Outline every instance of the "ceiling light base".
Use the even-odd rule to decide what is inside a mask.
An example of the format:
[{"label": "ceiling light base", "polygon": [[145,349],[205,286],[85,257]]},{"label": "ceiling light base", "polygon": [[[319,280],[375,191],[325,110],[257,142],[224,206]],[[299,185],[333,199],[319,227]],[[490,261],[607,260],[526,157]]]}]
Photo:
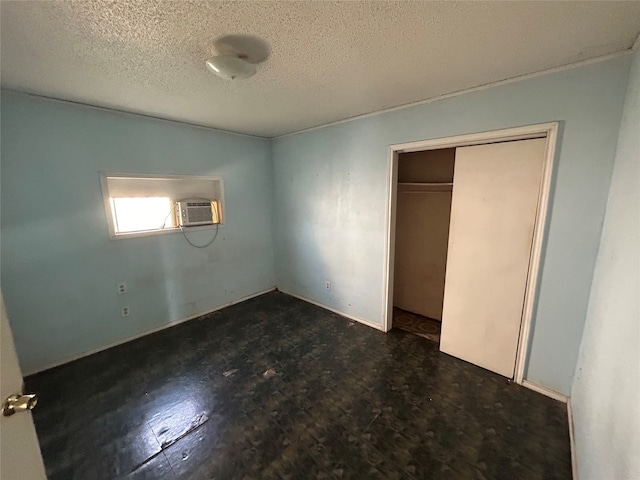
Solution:
[{"label": "ceiling light base", "polygon": [[248,61],[240,55],[220,55],[206,61],[206,66],[209,71],[222,78],[228,80],[239,80],[248,78],[252,76],[256,73],[256,67]]}]

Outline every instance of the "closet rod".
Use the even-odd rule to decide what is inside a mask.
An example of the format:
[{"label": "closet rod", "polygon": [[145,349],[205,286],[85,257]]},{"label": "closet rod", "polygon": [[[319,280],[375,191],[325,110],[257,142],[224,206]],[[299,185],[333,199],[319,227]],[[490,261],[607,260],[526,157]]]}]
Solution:
[{"label": "closet rod", "polygon": [[421,191],[415,190],[406,190],[398,191],[398,193],[407,194],[417,194],[438,193],[451,193],[453,189],[448,189],[450,190],[425,190]]},{"label": "closet rod", "polygon": [[443,192],[451,192],[453,187],[453,183],[425,183],[418,183],[398,182],[398,192],[403,193],[420,193]]}]

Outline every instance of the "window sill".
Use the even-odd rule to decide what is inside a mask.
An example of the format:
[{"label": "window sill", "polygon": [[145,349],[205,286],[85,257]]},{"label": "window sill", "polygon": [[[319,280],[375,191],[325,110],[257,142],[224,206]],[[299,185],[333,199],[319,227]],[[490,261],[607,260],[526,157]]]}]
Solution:
[{"label": "window sill", "polygon": [[[169,234],[180,233],[181,229],[177,227],[163,229],[123,233],[110,234],[110,240],[119,240],[133,238],[145,237]],[[185,233],[211,230],[216,230],[216,229],[216,225],[203,225],[201,226],[184,227]],[[221,222],[217,227],[222,228],[225,226]]]}]

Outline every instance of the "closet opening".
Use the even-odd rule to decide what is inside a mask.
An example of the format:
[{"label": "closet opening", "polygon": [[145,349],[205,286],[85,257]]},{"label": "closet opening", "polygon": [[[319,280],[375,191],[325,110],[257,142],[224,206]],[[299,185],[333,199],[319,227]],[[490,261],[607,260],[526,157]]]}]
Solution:
[{"label": "closet opening", "polygon": [[455,148],[440,149],[401,153],[398,156],[395,245],[393,308],[393,327],[397,328],[439,343],[441,328],[448,243],[455,158]]},{"label": "closet opening", "polygon": [[525,386],[524,373],[541,262],[558,130],[557,122],[394,145],[389,146],[387,233],[384,286],[385,298],[383,329],[400,328],[437,342],[440,351],[499,374]]}]

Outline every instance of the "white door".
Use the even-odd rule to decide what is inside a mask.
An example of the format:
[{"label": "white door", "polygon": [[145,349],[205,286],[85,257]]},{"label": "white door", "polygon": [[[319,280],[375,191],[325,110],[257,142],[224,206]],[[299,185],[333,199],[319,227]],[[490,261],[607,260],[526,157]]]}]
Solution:
[{"label": "white door", "polygon": [[[46,475],[32,418],[31,412],[27,410],[16,413],[10,416],[0,415],[0,479],[15,479],[46,480]],[[0,398],[2,403],[10,395],[22,393],[23,378],[20,370],[10,327],[8,321],[3,300],[0,293],[1,312],[0,365]]]},{"label": "white door", "polygon": [[456,152],[450,228],[440,349],[444,352],[505,376],[513,378],[540,189],[547,139],[542,139],[526,140],[458,148]]}]

